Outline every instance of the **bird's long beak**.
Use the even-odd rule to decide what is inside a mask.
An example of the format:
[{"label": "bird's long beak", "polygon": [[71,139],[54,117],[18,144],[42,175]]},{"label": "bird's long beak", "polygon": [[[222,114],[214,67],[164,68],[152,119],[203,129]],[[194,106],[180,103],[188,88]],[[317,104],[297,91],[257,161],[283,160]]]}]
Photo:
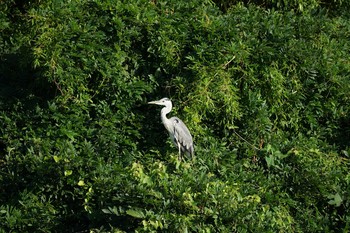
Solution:
[{"label": "bird's long beak", "polygon": [[155,104],[159,105],[159,101],[152,101],[148,102],[148,104]]}]

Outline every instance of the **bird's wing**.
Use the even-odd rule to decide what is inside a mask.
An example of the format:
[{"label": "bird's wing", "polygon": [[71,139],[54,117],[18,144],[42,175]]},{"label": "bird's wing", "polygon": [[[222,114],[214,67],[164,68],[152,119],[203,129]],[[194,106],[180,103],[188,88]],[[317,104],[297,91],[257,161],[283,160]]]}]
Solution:
[{"label": "bird's wing", "polygon": [[193,140],[191,135],[188,129],[184,123],[183,122],[183,121],[176,117],[172,117],[170,120],[172,121],[174,128],[174,138],[180,145],[182,150],[185,151],[189,152],[192,156],[194,150],[193,147]]}]

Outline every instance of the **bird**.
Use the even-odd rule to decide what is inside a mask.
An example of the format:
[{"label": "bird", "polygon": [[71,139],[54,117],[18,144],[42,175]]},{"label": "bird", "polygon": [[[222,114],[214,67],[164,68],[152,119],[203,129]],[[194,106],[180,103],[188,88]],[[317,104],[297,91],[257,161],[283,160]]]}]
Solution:
[{"label": "bird", "polygon": [[181,161],[181,152],[186,154],[193,158],[194,154],[194,149],[193,140],[191,134],[189,130],[182,120],[177,117],[172,117],[168,119],[166,115],[171,112],[172,108],[172,101],[168,98],[162,98],[162,99],[155,101],[148,102],[148,104],[153,104],[165,106],[161,110],[161,120],[169,134],[170,138],[175,145],[178,149],[179,153],[179,158]]}]

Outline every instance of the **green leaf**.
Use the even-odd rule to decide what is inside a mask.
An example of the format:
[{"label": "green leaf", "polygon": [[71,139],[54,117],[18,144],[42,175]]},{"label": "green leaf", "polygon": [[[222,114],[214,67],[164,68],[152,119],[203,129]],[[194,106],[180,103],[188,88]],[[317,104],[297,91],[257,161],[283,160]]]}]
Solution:
[{"label": "green leaf", "polygon": [[140,209],[130,209],[126,211],[127,214],[133,217],[138,218],[144,218],[145,216],[142,210]]},{"label": "green leaf", "polygon": [[55,155],[56,156],[53,156],[54,161],[57,163],[62,159],[60,157]]},{"label": "green leaf", "polygon": [[124,212],[122,208],[120,206],[119,208],[115,206],[113,207],[108,207],[108,209],[102,209],[102,212],[108,214],[113,214],[119,216],[120,216],[120,214]]},{"label": "green leaf", "polygon": [[72,175],[73,171],[71,170],[65,170],[64,173],[65,176],[69,176]]},{"label": "green leaf", "polygon": [[273,155],[271,154],[270,156],[266,157],[265,158],[265,159],[267,163],[268,167],[274,166],[275,164],[275,159]]},{"label": "green leaf", "polygon": [[84,186],[85,184],[84,180],[80,180],[77,184],[79,186]]},{"label": "green leaf", "polygon": [[327,202],[331,205],[334,205],[338,207],[340,206],[343,200],[339,194],[340,193],[336,193],[334,196],[333,194],[328,196],[329,199],[332,199],[329,201]]}]

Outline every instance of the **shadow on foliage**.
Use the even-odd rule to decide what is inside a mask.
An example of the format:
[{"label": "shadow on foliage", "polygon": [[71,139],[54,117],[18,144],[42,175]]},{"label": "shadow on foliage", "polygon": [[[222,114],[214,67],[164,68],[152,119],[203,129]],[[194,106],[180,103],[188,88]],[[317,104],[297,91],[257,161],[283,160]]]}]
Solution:
[{"label": "shadow on foliage", "polygon": [[[47,108],[47,102],[55,96],[55,90],[53,86],[41,77],[41,71],[33,69],[30,54],[26,49],[19,49],[19,52],[9,53],[2,55],[0,59],[0,117],[1,121],[0,150],[0,161],[3,160],[7,150],[12,146],[7,143],[15,141],[23,141],[20,143],[25,143],[23,139],[17,138],[22,130],[23,132],[29,121],[34,121],[38,118],[35,109],[38,107],[43,108]],[[9,130],[15,131],[19,132],[12,135],[11,136]],[[26,165],[22,167],[18,164],[17,169],[25,169]],[[15,181],[12,188],[17,189],[16,185],[18,185]],[[24,150],[21,145],[18,147]],[[11,186],[10,181],[8,189]]]},{"label": "shadow on foliage", "polygon": [[11,109],[12,105],[20,101],[27,109],[31,109],[38,104],[42,106],[49,100],[55,97],[57,91],[54,85],[53,85],[41,76],[42,71],[34,69],[32,66],[32,59],[25,48],[22,52],[16,53],[6,54],[1,58],[0,71],[0,108]]}]

